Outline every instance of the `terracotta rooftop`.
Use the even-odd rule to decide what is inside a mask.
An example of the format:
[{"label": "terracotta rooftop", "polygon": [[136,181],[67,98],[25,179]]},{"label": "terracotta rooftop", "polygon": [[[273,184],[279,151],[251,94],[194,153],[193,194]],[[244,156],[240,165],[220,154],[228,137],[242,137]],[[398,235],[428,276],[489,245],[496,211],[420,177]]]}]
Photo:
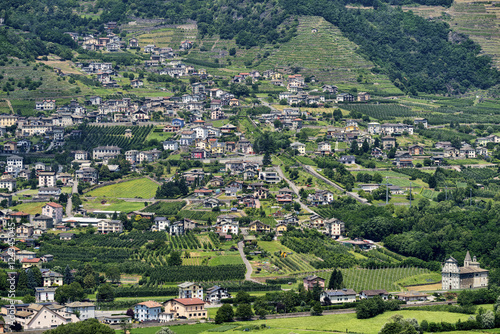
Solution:
[{"label": "terracotta rooftop", "polygon": [[204,302],[204,301],[198,298],[177,298],[173,300],[185,306],[194,305],[206,304]]},{"label": "terracotta rooftop", "polygon": [[62,208],[62,205],[58,204],[59,203],[50,202],[45,205],[48,205],[55,208]]},{"label": "terracotta rooftop", "polygon": [[143,305],[149,308],[159,307],[163,306],[159,303],[154,301],[144,301],[146,302],[142,302],[135,305]]}]

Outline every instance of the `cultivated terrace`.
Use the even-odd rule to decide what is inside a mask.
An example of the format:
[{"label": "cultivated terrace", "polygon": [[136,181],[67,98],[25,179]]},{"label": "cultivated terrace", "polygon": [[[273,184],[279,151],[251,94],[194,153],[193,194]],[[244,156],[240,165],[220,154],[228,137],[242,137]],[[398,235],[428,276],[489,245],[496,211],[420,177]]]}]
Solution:
[{"label": "cultivated terrace", "polygon": [[[258,331],[278,334],[349,333],[500,332],[500,224],[500,86],[498,36],[491,31],[498,5],[451,1],[307,0],[253,1],[221,0],[121,1],[7,0],[0,2],[0,188],[0,331],[35,331],[39,333],[188,333]],[[469,38],[470,12],[486,13]]]}]

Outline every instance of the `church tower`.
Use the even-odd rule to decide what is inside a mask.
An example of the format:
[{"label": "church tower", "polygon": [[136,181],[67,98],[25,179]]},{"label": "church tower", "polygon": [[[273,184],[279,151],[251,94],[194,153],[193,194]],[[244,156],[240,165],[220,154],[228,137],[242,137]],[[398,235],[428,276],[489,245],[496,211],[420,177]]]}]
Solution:
[{"label": "church tower", "polygon": [[467,251],[464,261],[464,267],[468,267],[470,266],[472,261],[469,251]]}]

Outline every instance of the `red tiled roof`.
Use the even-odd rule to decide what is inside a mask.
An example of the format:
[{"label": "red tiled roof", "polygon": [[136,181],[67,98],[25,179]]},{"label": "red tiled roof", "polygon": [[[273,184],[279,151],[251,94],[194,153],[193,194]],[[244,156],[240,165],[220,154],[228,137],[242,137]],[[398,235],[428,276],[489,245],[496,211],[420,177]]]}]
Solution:
[{"label": "red tiled roof", "polygon": [[58,204],[59,203],[50,202],[45,205],[48,205],[55,208],[62,208],[62,205]]},{"label": "red tiled roof", "polygon": [[25,216],[30,214],[25,213],[21,211],[22,212],[16,212],[9,214],[12,216]]},{"label": "red tiled roof", "polygon": [[23,258],[24,259],[20,262],[25,263],[37,263],[41,261],[41,259],[39,258],[35,258],[31,259]]},{"label": "red tiled roof", "polygon": [[173,300],[185,306],[194,305],[206,304],[204,302],[204,301],[198,298],[177,298]]},{"label": "red tiled roof", "polygon": [[146,301],[144,302],[139,303],[136,305],[143,305],[149,308],[159,307],[163,306],[159,303],[154,301]]}]

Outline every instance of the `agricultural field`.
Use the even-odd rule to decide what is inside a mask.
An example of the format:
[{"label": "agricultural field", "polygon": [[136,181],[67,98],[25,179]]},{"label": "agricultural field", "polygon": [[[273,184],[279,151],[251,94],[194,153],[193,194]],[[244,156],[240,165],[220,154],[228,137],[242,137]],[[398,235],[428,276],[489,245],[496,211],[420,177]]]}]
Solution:
[{"label": "agricultural field", "polygon": [[142,48],[147,45],[153,44],[159,47],[170,47],[174,49],[178,49],[182,41],[187,39],[190,40],[195,40],[197,35],[197,30],[195,25],[181,25],[176,28],[163,28],[155,30],[150,31],[145,33],[137,30],[136,32],[131,31],[131,33],[126,37],[130,38],[135,37],[139,39],[139,46]]},{"label": "agricultural field", "polygon": [[[355,85],[361,90],[370,92],[383,91],[389,94],[402,94],[385,76],[373,74],[368,70],[374,66],[354,51],[359,47],[343,36],[339,29],[322,18],[314,17],[300,17],[296,36],[289,41],[283,44],[275,51],[271,51],[271,55],[256,67],[261,70],[282,66],[286,67],[295,66],[303,68],[306,75],[314,75],[320,80],[334,83],[341,89],[347,90]],[[355,80],[361,75],[364,80],[361,84]],[[311,32],[317,28],[317,32]]]},{"label": "agricultural field", "polygon": [[[124,126],[116,126],[104,127],[88,125],[80,129],[83,131],[82,138],[77,141],[73,141],[69,142],[70,146],[76,148],[83,148],[87,150],[98,146],[119,146],[122,150],[141,149],[148,134],[151,132],[152,126],[134,126],[130,127]],[[132,138],[125,137],[125,130],[130,128],[132,131]]]},{"label": "agricultural field", "polygon": [[239,253],[237,253],[233,255],[225,255],[213,257],[208,262],[210,266],[214,266],[228,264],[243,264],[243,261],[240,256]]},{"label": "agricultural field", "polygon": [[384,324],[388,322],[389,318],[396,314],[400,314],[405,318],[415,318],[420,322],[425,319],[429,322],[441,322],[444,318],[448,322],[454,323],[459,320],[466,321],[470,315],[463,314],[444,312],[416,311],[407,311],[401,310],[399,311],[387,312],[370,319],[356,319],[355,313],[348,314],[324,315],[320,317],[306,317],[282,319],[271,319],[252,322],[251,325],[259,325],[263,323],[271,327],[270,332],[274,333],[274,328],[279,329],[285,329],[289,332],[282,332],[287,333],[298,330],[310,330],[336,332],[345,332],[345,331],[357,333],[374,334],[378,333]]},{"label": "agricultural field", "polygon": [[107,211],[128,212],[140,210],[145,208],[144,202],[129,202],[122,200],[107,197],[107,198],[102,197],[91,200],[83,197],[82,200],[83,208],[91,212],[94,211]]},{"label": "agricultural field", "polygon": [[417,117],[417,113],[413,111],[409,108],[399,105],[395,104],[347,104],[343,106],[346,110],[352,111],[361,112],[362,114],[370,116],[370,117],[381,121],[385,121],[392,120],[397,118],[412,117]]},{"label": "agricultural field", "polygon": [[[295,273],[316,271],[316,269],[309,264],[309,262],[318,260],[314,255],[295,253],[277,241],[259,241],[258,246],[272,255],[263,259],[256,257],[250,261],[254,270],[252,277],[273,277],[283,275],[287,275]],[[278,252],[285,252],[288,254],[284,257],[280,257],[274,254]]]},{"label": "agricultural field", "polygon": [[156,214],[160,216],[166,216],[168,217],[176,215],[186,204],[186,202],[184,201],[176,201],[172,202],[158,202],[148,207],[147,210],[149,212],[153,212]]},{"label": "agricultural field", "polygon": [[182,218],[186,218],[191,219],[197,221],[207,221],[210,219],[211,223],[212,222],[216,221],[217,216],[221,215],[221,212],[203,211],[182,210],[180,211],[176,214]]},{"label": "agricultural field", "polygon": [[154,198],[158,184],[154,182],[147,178],[142,178],[138,179],[114,184],[98,188],[86,193],[87,196],[94,197],[128,198],[142,198],[147,199]]},{"label": "agricultural field", "polygon": [[422,280],[426,283],[436,282],[434,281],[426,282],[427,279],[435,279],[436,277],[428,270],[420,268],[412,268],[397,268],[375,269],[368,269],[356,268],[342,269],[342,272],[345,286],[353,289],[358,292],[362,290],[377,289],[384,289],[391,292],[396,291],[400,291],[403,285],[409,285],[413,283],[406,283],[415,280],[416,284],[421,284]]}]

